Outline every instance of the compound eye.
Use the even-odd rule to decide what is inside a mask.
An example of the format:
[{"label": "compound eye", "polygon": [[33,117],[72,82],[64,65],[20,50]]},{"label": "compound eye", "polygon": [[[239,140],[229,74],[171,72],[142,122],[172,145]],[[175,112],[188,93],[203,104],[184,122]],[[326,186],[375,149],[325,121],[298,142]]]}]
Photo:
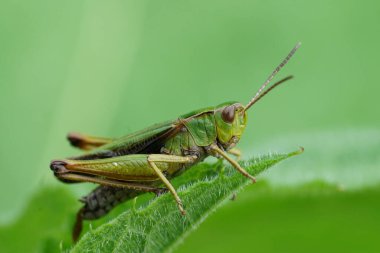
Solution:
[{"label": "compound eye", "polygon": [[224,122],[228,123],[232,123],[234,119],[235,115],[235,107],[233,106],[227,106],[227,108],[226,106],[222,112],[221,116]]}]

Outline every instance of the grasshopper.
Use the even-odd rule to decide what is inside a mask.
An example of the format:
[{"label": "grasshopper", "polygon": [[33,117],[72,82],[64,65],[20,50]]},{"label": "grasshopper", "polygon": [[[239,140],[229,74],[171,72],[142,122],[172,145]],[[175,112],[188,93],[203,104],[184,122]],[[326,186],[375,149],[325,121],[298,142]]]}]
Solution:
[{"label": "grasshopper", "polygon": [[240,173],[254,182],[257,180],[252,176],[233,159],[227,153],[240,157],[240,151],[234,147],[239,141],[246,127],[247,119],[247,110],[273,89],[293,77],[289,76],[275,83],[267,88],[268,84],[289,60],[300,46],[299,42],[270,75],[247,105],[236,102],[229,102],[213,107],[197,110],[181,116],[174,120],[161,123],[116,139],[96,137],[75,133],[68,134],[68,139],[73,146],[88,151],[83,155],[66,159],[52,161],[50,167],[56,177],[65,183],[80,182],[91,182],[101,185],[80,200],[85,204],[78,212],[73,231],[73,240],[76,241],[79,237],[82,227],[83,220],[90,220],[102,217],[118,204],[146,192],[150,192],[159,195],[169,191],[173,196],[181,213],[185,216],[185,210],[181,200],[169,180],[181,174],[188,168],[202,161],[209,156],[225,159]]}]

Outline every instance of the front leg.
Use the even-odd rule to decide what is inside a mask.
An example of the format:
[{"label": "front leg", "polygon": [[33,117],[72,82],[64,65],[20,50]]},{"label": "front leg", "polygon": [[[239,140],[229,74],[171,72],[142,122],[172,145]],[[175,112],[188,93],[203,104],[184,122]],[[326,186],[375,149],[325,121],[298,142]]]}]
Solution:
[{"label": "front leg", "polygon": [[208,148],[212,151],[212,155],[217,156],[219,155],[220,156],[226,160],[240,173],[246,177],[252,180],[253,184],[254,183],[256,182],[256,178],[251,175],[239,165],[236,161],[232,159],[221,149],[215,144],[211,144]]}]

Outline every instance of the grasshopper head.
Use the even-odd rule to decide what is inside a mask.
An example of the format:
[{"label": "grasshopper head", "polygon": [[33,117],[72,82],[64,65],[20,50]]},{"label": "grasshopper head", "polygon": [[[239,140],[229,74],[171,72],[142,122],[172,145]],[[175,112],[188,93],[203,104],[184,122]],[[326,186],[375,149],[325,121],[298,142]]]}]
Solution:
[{"label": "grasshopper head", "polygon": [[215,111],[216,126],[218,139],[219,143],[227,150],[232,148],[236,145],[240,138],[246,126],[247,116],[247,110],[273,89],[281,84],[286,81],[292,78],[294,76],[289,76],[279,81],[272,85],[267,88],[268,85],[275,76],[281,69],[289,60],[301,45],[302,44],[298,43],[272,73],[260,88],[256,94],[246,106],[243,106],[242,104],[234,102],[220,105]]},{"label": "grasshopper head", "polygon": [[217,133],[219,143],[227,150],[232,148],[236,145],[245,129],[247,119],[247,115],[242,104],[233,102],[220,105],[215,112],[215,116]]}]

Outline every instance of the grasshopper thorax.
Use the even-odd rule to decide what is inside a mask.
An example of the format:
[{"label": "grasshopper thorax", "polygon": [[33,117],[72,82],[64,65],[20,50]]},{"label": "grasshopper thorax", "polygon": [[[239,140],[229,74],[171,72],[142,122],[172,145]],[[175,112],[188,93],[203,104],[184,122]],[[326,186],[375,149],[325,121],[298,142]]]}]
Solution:
[{"label": "grasshopper thorax", "polygon": [[238,142],[240,138],[246,127],[247,115],[242,104],[235,102],[230,103],[226,103],[219,106],[217,108],[215,111],[215,117],[217,134],[217,138],[219,143],[224,149],[228,150],[234,147]]}]

